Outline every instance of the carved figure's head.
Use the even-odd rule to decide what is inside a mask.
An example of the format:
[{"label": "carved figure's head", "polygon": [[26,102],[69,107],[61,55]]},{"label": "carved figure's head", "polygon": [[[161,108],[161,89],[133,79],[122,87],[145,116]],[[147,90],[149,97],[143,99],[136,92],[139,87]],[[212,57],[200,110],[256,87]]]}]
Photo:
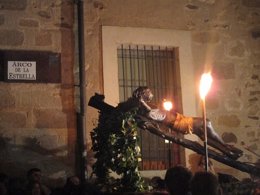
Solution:
[{"label": "carved figure's head", "polygon": [[133,92],[132,97],[138,99],[138,100],[142,100],[146,102],[150,102],[152,100],[153,96],[152,92],[151,91],[148,87],[144,86],[141,86],[139,87]]}]

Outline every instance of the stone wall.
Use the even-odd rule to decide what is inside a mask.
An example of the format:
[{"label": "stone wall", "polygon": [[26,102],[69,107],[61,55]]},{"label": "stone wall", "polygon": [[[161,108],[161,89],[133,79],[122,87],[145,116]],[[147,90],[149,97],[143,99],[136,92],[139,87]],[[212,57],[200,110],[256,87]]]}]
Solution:
[{"label": "stone wall", "polygon": [[34,84],[26,83],[14,83],[0,82],[0,141],[1,145],[0,152],[0,171],[4,171],[10,176],[25,176],[27,169],[34,167],[38,167],[42,169],[44,175],[48,175],[49,181],[53,186],[63,181],[65,177],[74,173],[75,163],[76,118],[74,102],[74,77],[73,73],[74,55],[74,4],[70,1],[53,1],[49,0],[45,1],[36,0],[0,0],[0,50],[24,50],[47,51],[53,52],[61,54],[61,83],[57,84],[45,83],[47,84],[39,83]]}]

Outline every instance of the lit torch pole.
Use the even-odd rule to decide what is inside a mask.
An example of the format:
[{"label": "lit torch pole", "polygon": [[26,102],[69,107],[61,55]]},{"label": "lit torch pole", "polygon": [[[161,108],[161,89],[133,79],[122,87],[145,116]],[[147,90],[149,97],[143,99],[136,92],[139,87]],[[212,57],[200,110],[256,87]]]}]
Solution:
[{"label": "lit torch pole", "polygon": [[208,171],[208,152],[207,139],[207,135],[206,118],[206,109],[205,102],[206,96],[209,90],[210,90],[211,84],[213,80],[210,74],[211,73],[205,73],[201,76],[200,85],[200,95],[202,102],[203,119],[204,137],[204,141],[205,159],[205,170]]}]

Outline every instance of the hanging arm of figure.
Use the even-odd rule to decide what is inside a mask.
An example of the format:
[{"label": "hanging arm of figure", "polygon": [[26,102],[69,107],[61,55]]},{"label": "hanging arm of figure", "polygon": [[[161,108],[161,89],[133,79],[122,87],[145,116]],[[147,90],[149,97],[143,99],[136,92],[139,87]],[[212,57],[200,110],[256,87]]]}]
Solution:
[{"label": "hanging arm of figure", "polygon": [[143,109],[144,107],[146,111],[149,112],[153,109],[143,100],[143,97],[142,99],[141,97],[140,102],[143,107]]}]

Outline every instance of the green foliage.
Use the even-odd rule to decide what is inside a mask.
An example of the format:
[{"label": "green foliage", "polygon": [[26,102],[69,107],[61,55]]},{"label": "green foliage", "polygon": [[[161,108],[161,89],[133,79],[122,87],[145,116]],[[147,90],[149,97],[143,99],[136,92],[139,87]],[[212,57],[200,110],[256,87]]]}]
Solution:
[{"label": "green foliage", "polygon": [[[93,172],[97,178],[97,184],[104,190],[108,192],[139,192],[145,190],[144,183],[143,179],[142,179],[138,170],[138,158],[140,155],[140,153],[138,145],[137,124],[134,118],[136,114],[136,110],[134,109],[130,111],[125,113],[115,111],[109,114],[104,113],[100,113],[98,126],[95,128],[91,134],[92,142],[92,149],[95,153],[96,162],[93,166]],[[115,179],[111,176],[111,172],[115,173],[120,177]]]}]

